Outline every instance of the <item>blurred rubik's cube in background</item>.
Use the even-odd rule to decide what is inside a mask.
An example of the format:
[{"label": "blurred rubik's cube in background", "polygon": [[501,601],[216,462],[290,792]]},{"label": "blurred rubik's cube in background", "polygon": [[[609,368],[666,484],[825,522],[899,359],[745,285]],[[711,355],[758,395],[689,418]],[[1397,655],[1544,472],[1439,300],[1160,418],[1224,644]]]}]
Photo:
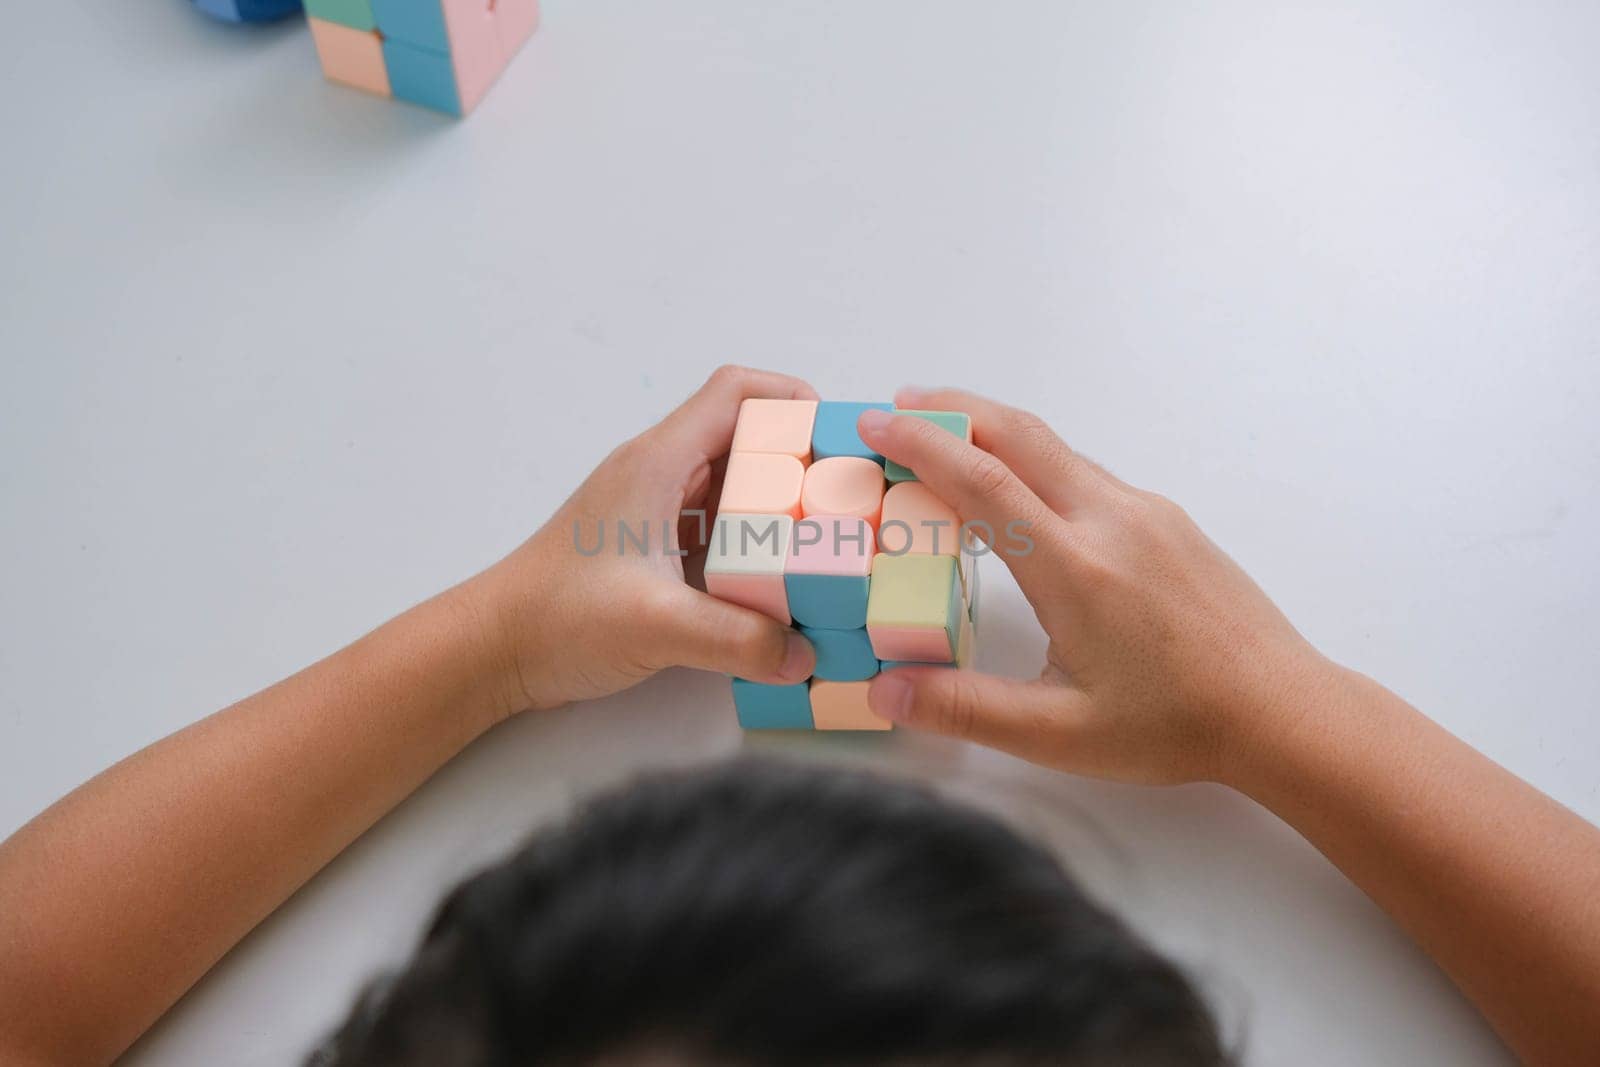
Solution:
[{"label": "blurred rubik's cube in background", "polygon": [[534,31],[539,21],[538,0],[306,0],[305,7],[325,76],[331,80],[454,115],[469,114]]},{"label": "blurred rubik's cube in background", "polygon": [[[304,0],[303,5],[325,76],[332,81],[457,116],[470,113],[537,27],[539,19],[538,0]],[[302,0],[193,0],[201,11],[232,22],[260,22],[282,18],[302,10]]]}]

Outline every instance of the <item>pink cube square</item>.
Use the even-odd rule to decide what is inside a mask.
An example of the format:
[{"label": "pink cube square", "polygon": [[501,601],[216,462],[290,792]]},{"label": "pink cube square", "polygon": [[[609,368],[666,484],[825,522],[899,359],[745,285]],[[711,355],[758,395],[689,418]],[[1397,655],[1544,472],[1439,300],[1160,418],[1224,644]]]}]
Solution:
[{"label": "pink cube square", "polygon": [[816,515],[807,517],[794,524],[793,544],[785,566],[785,573],[789,575],[823,575],[865,578],[870,576],[875,548],[875,540],[872,528],[866,521],[854,516]]}]

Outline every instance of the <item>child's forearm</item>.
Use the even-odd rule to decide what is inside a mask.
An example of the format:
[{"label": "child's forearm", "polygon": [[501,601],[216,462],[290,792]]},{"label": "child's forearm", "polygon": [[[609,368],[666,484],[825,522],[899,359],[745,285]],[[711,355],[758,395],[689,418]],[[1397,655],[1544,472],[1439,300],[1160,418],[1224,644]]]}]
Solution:
[{"label": "child's forearm", "polygon": [[1323,682],[1295,695],[1304,708],[1289,728],[1262,742],[1234,783],[1295,827],[1384,909],[1435,959],[1525,1062],[1544,1064],[1600,1063],[1600,830],[1484,757],[1373,681],[1331,666]]},{"label": "child's forearm", "polygon": [[489,726],[517,710],[551,707],[617,692],[669,666],[692,666],[783,685],[809,678],[815,658],[805,639],[762,613],[712,598],[684,584],[682,560],[668,552],[581,554],[571,533],[581,520],[642,522],[663,530],[705,504],[714,460],[727,454],[744,399],[816,399],[806,383],[767,372],[725,366],[664,421],[615,450],[542,530],[482,575],[417,607],[328,659],[125,760],[56,804],[0,846],[0,1065],[105,1063],[122,1051],[239,939],[341,850]]},{"label": "child's forearm", "polygon": [[312,875],[515,704],[504,664],[486,638],[485,607],[470,584],[427,601],[320,663],[131,756],[59,801],[0,847],[0,1062],[44,1065],[105,1063],[116,1057],[241,938]]}]

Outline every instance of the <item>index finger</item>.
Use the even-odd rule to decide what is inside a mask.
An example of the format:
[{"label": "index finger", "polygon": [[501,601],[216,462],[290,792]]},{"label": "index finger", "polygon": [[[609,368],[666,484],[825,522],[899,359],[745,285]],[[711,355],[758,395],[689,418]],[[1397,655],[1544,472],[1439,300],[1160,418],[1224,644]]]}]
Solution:
[{"label": "index finger", "polygon": [[1064,515],[1087,500],[1104,497],[1108,486],[1131,491],[1127,485],[1069,446],[1043,419],[1027,411],[958,389],[921,389],[907,386],[897,393],[896,402],[900,407],[966,412],[972,420],[974,444],[997,455],[1052,509]]},{"label": "index finger", "polygon": [[[870,447],[898,463],[910,467],[935,495],[952,505],[965,525],[980,523],[988,528],[991,547],[1020,578],[1043,567],[1032,547],[1039,536],[1054,541],[1060,519],[1000,459],[927,420],[870,408],[859,417],[858,432]],[[1003,538],[1009,548],[999,547]]]}]

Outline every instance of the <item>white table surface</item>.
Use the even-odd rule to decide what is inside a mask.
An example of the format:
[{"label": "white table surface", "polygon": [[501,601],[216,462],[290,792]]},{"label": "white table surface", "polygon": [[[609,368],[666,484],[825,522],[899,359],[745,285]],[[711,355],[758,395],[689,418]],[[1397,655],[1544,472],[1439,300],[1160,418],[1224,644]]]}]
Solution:
[{"label": "white table surface", "polygon": [[[803,373],[833,399],[885,399],[900,382],[958,382],[1029,405],[1121,475],[1180,499],[1325,651],[1385,681],[1466,739],[1591,819],[1600,818],[1596,604],[1600,597],[1600,8],[1591,3],[918,3],[550,2],[544,28],[473,118],[460,123],[323,84],[302,26],[254,30],[210,24],[176,1],[17,4],[0,98],[0,835],[117,758],[307,663],[506,551],[542,520],[594,462],[730,359]],[[788,747],[937,772],[1061,842],[1084,879],[1205,980],[1252,1064],[1502,1064],[1508,1055],[1437,971],[1361,894],[1276,819],[1216,787],[1147,790],[1071,780],[923,737],[866,746],[821,739]],[[594,787],[646,766],[699,762],[757,744],[735,730],[723,680],[677,672],[613,700],[509,724],[464,754],[253,934],[126,1058],[131,1065],[269,1065],[294,1061],[341,1013],[363,977],[404,957],[440,890]],[[1039,664],[1043,645],[1013,584],[989,567],[983,666],[1024,675]]]}]

